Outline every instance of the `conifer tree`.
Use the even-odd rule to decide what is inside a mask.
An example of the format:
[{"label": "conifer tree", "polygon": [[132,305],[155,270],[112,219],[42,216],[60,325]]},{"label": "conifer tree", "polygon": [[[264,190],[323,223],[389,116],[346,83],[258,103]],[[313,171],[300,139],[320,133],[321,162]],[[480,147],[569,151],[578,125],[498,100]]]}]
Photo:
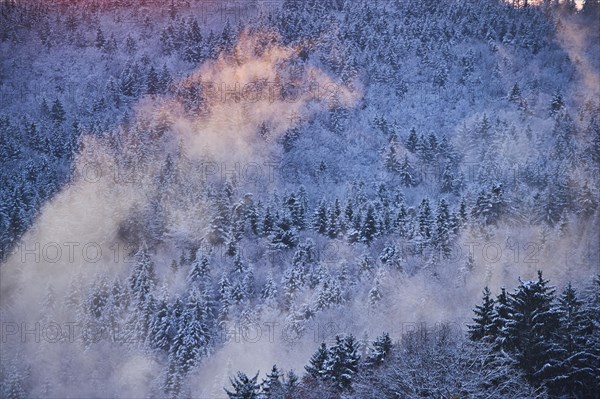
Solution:
[{"label": "conifer tree", "polygon": [[272,233],[274,226],[275,221],[274,220],[273,216],[271,213],[270,207],[267,207],[265,213],[262,224],[262,232],[263,236],[268,236]]},{"label": "conifer tree", "polygon": [[104,47],[106,41],[104,37],[103,30],[102,32],[101,28],[98,28],[96,34],[95,44],[96,48],[101,49]]},{"label": "conifer tree", "polygon": [[410,164],[407,156],[405,156],[404,161],[398,167],[398,171],[400,179],[401,184],[405,187],[412,187],[417,185],[417,181],[414,175],[414,170]]},{"label": "conifer tree", "polygon": [[597,370],[600,365],[600,349],[594,346],[591,337],[591,324],[585,316],[583,303],[577,296],[576,290],[569,283],[558,299],[559,327],[556,338],[558,348],[551,361],[550,376],[547,377],[547,383],[553,394],[577,397],[587,397],[590,388],[598,378],[592,370]]},{"label": "conifer tree", "polygon": [[473,320],[476,323],[468,326],[469,330],[469,336],[471,340],[479,340],[488,341],[493,340],[494,328],[495,328],[494,311],[495,302],[493,298],[491,298],[491,293],[488,287],[485,287],[483,291],[483,300],[482,304],[475,307],[474,312],[476,316]]},{"label": "conifer tree", "polygon": [[283,373],[274,364],[271,370],[266,376],[267,377],[261,384],[261,394],[264,399],[273,399],[282,398],[284,389],[282,382]]},{"label": "conifer tree", "polygon": [[364,223],[361,230],[361,237],[364,242],[368,245],[372,242],[375,237],[377,233],[377,223],[375,217],[375,210],[373,206],[369,204],[367,211]]},{"label": "conifer tree", "polygon": [[50,118],[56,123],[60,125],[61,124],[66,120],[65,112],[62,103],[57,98],[53,103],[53,104],[50,110]]},{"label": "conifer tree", "polygon": [[419,140],[416,131],[414,127],[410,130],[408,138],[406,142],[406,147],[410,152],[415,153],[417,149]]},{"label": "conifer tree", "polygon": [[547,376],[550,370],[545,366],[556,354],[557,349],[553,338],[557,331],[559,324],[559,314],[555,305],[555,288],[548,285],[548,281],[543,279],[542,272],[538,270],[538,280],[534,281],[521,282],[515,293],[511,294],[509,302],[510,318],[507,322],[503,334],[505,346],[515,357],[519,366],[524,372],[529,381],[535,384],[541,383]]},{"label": "conifer tree", "polygon": [[159,78],[157,73],[153,66],[151,66],[146,79],[146,93],[150,95],[155,95],[159,93],[160,89]]},{"label": "conifer tree", "polygon": [[245,374],[239,371],[236,376],[230,380],[233,390],[231,391],[224,389],[230,399],[260,399],[260,386],[257,382],[258,376],[258,372],[254,377],[250,378]]},{"label": "conifer tree", "polygon": [[358,346],[354,336],[350,335],[344,338],[337,336],[335,344],[330,348],[328,358],[325,364],[325,374],[327,377],[339,391],[351,391],[353,379],[358,372],[359,361],[360,357],[358,353]]},{"label": "conifer tree", "polygon": [[136,254],[134,258],[135,265],[129,278],[131,293],[135,302],[138,307],[145,303],[155,286],[156,280],[154,264],[150,258],[147,249],[143,246]]},{"label": "conifer tree", "polygon": [[418,221],[419,227],[419,232],[421,236],[424,243],[429,243],[430,240],[433,234],[433,218],[428,198],[424,198],[421,202],[419,209]]},{"label": "conifer tree", "polygon": [[150,346],[163,351],[168,352],[170,345],[170,336],[173,326],[172,324],[173,320],[171,316],[169,307],[166,298],[162,298],[158,303],[156,312],[153,317],[150,328],[148,339]]},{"label": "conifer tree", "polygon": [[450,246],[450,218],[448,206],[447,202],[443,198],[438,205],[436,220],[436,229],[434,239],[435,246],[439,249],[441,254],[444,259],[450,256],[451,249]]},{"label": "conifer tree", "polygon": [[318,380],[322,380],[327,378],[326,369],[330,354],[326,344],[322,343],[316,352],[312,356],[309,361],[309,364],[305,368],[305,369],[309,375]]},{"label": "conifer tree", "polygon": [[187,279],[187,283],[190,288],[193,287],[200,288],[210,283],[210,270],[208,258],[204,255],[201,255],[199,250],[192,264]]},{"label": "conifer tree", "polygon": [[327,210],[325,206],[324,201],[321,201],[318,206],[315,212],[313,220],[313,226],[314,230],[320,234],[325,235],[327,231]]},{"label": "conifer tree", "polygon": [[385,333],[381,336],[377,337],[375,341],[372,343],[372,347],[367,359],[366,364],[372,367],[376,367],[380,365],[388,358],[391,353],[392,347],[393,346],[392,341],[388,333]]}]

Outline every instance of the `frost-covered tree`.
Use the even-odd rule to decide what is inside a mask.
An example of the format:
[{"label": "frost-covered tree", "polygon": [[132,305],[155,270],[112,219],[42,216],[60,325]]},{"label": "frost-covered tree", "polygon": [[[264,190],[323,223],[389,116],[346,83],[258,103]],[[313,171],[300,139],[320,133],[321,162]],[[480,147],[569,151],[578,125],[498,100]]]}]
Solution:
[{"label": "frost-covered tree", "polygon": [[316,379],[323,379],[327,378],[326,369],[330,354],[326,344],[322,343],[319,347],[317,351],[312,355],[309,361],[309,364],[305,366],[305,369],[309,375]]},{"label": "frost-covered tree", "polygon": [[326,380],[331,382],[339,391],[351,391],[353,379],[358,372],[360,356],[358,352],[358,346],[357,342],[353,336],[350,335],[344,338],[336,336],[334,345],[329,350],[329,355],[327,360],[324,364]]},{"label": "frost-covered tree", "polygon": [[283,374],[280,369],[278,369],[276,365],[273,365],[270,372],[266,376],[267,378],[262,381],[261,385],[261,392],[262,398],[267,399],[275,399],[283,397],[284,393],[284,387],[282,382]]},{"label": "frost-covered tree", "polygon": [[137,306],[140,306],[147,301],[149,296],[154,289],[156,282],[155,266],[151,259],[147,249],[143,247],[138,251],[134,257],[134,267],[129,278],[129,284],[132,296]]},{"label": "frost-covered tree", "polygon": [[209,284],[211,279],[209,261],[207,257],[204,255],[202,255],[199,250],[192,264],[187,278],[187,283],[189,287],[194,287],[199,288]]},{"label": "frost-covered tree", "polygon": [[538,280],[521,282],[515,293],[510,295],[509,304],[510,318],[501,334],[504,340],[504,348],[513,354],[519,366],[524,372],[527,378],[533,383],[541,383],[550,373],[546,365],[556,354],[558,349],[553,338],[557,331],[559,324],[559,314],[555,301],[554,287],[548,285],[548,281],[543,279],[542,272],[538,271]]},{"label": "frost-covered tree", "polygon": [[313,226],[314,230],[321,234],[325,235],[327,231],[327,209],[325,205],[324,201],[321,201],[318,206],[313,217]]},{"label": "frost-covered tree", "polygon": [[452,232],[451,229],[451,219],[447,203],[445,199],[441,199],[437,209],[435,228],[435,233],[433,237],[434,241],[433,240],[434,246],[438,248],[442,257],[447,259],[450,255],[451,249],[450,247],[451,243],[450,237]]},{"label": "frost-covered tree", "polygon": [[372,343],[370,352],[365,362],[369,367],[376,367],[380,365],[388,358],[391,353],[393,346],[392,341],[388,333],[382,333],[384,334],[378,337]]},{"label": "frost-covered tree", "polygon": [[148,342],[151,347],[159,349],[163,351],[168,352],[170,348],[172,330],[175,326],[175,321],[173,318],[166,298],[162,298],[158,303],[157,308],[152,320],[148,337]]},{"label": "frost-covered tree", "polygon": [[483,291],[483,300],[481,305],[477,305],[474,310],[475,316],[473,325],[469,325],[469,337],[473,340],[481,340],[488,341],[494,339],[495,327],[494,310],[495,302],[488,287],[485,287]]},{"label": "frost-covered tree", "polygon": [[360,232],[361,240],[368,244],[370,244],[377,234],[377,223],[375,217],[375,210],[373,206],[369,204],[366,214],[365,219]]},{"label": "frost-covered tree", "polygon": [[230,399],[260,399],[260,385],[257,381],[258,377],[258,373],[253,377],[249,377],[245,374],[239,371],[236,376],[230,380],[232,387],[232,391],[225,389],[225,391]]}]

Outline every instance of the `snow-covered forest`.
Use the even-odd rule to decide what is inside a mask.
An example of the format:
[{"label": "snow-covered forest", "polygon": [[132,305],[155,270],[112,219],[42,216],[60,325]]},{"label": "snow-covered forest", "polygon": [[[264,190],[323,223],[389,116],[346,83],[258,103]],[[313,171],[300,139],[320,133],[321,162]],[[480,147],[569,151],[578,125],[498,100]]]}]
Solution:
[{"label": "snow-covered forest", "polygon": [[600,392],[600,6],[599,0],[263,0],[207,1],[56,0],[51,2],[4,0],[0,10],[0,398],[246,398],[250,399],[365,398],[592,398]]}]

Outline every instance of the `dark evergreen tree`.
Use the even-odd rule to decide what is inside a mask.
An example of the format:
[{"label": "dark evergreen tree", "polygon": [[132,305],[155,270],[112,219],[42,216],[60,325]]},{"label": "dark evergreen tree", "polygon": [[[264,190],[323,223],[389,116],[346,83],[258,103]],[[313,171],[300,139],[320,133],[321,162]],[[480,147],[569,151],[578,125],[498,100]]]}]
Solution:
[{"label": "dark evergreen tree", "polygon": [[503,286],[500,293],[495,300],[496,304],[492,316],[494,322],[492,326],[491,325],[490,335],[494,340],[494,348],[497,350],[503,350],[506,344],[507,330],[507,326],[512,317],[512,311],[509,294],[507,293],[505,288]]},{"label": "dark evergreen tree", "polygon": [[236,376],[230,380],[233,390],[231,391],[224,389],[230,399],[260,399],[260,386],[257,382],[258,372],[254,377],[250,378],[245,374],[239,371]]},{"label": "dark evergreen tree", "polygon": [[491,297],[491,293],[488,287],[485,287],[483,291],[483,300],[482,304],[475,307],[474,312],[476,316],[473,320],[476,323],[468,326],[469,330],[469,338],[473,340],[484,341],[488,341],[490,342],[494,340],[495,328],[495,324],[496,322],[494,312],[495,301]]},{"label": "dark evergreen tree", "polygon": [[293,225],[299,230],[303,230],[305,227],[305,208],[300,199],[293,192],[287,199],[286,204],[289,210],[291,217]]},{"label": "dark evergreen tree", "polygon": [[173,319],[171,317],[170,310],[166,298],[162,298],[158,304],[156,312],[153,316],[148,337],[148,341],[151,347],[167,352],[169,352],[170,344]]},{"label": "dark evergreen tree", "polygon": [[401,184],[406,187],[412,187],[417,185],[417,181],[414,175],[415,174],[414,170],[410,164],[407,156],[405,156],[404,161],[399,165],[398,170],[399,175]]},{"label": "dark evergreen tree", "polygon": [[329,360],[330,354],[326,344],[322,343],[316,352],[312,356],[309,361],[309,364],[305,368],[308,374],[318,380],[323,380],[327,378],[327,367]]},{"label": "dark evergreen tree", "polygon": [[555,92],[552,98],[550,106],[550,115],[554,116],[558,114],[564,107],[564,101],[562,96],[559,92]]},{"label": "dark evergreen tree", "polygon": [[434,240],[435,245],[439,250],[443,258],[448,258],[451,252],[450,233],[451,235],[450,226],[450,216],[447,202],[443,198],[438,205],[436,218],[436,222]]},{"label": "dark evergreen tree", "polygon": [[136,254],[134,258],[135,265],[129,278],[131,293],[137,306],[140,306],[147,301],[149,296],[154,289],[156,282],[156,278],[154,264],[151,259],[147,249],[143,246]]},{"label": "dark evergreen tree", "polygon": [[283,373],[274,364],[271,370],[266,376],[267,377],[261,384],[261,398],[268,399],[275,399],[282,398],[284,393],[284,387],[282,381]]},{"label": "dark evergreen tree", "polygon": [[133,56],[135,53],[137,49],[137,44],[135,39],[129,34],[126,39],[125,44],[125,50],[128,55]]},{"label": "dark evergreen tree", "polygon": [[375,341],[372,344],[372,348],[366,360],[366,364],[372,367],[376,367],[382,364],[390,355],[392,350],[393,344],[391,339],[388,333],[385,333],[381,336],[377,337]]},{"label": "dark evergreen tree", "polygon": [[452,170],[451,162],[447,162],[445,166],[442,174],[441,181],[441,191],[444,193],[449,193],[454,191],[455,185],[455,179],[456,179]]},{"label": "dark evergreen tree", "polygon": [[293,370],[289,370],[284,381],[284,399],[296,397],[296,391],[298,390],[299,382],[299,377],[295,374]]},{"label": "dark evergreen tree", "polygon": [[279,221],[271,236],[271,247],[275,249],[288,249],[293,248],[297,245],[298,239],[297,232],[289,219],[284,215]]},{"label": "dark evergreen tree", "polygon": [[95,45],[98,49],[102,49],[105,45],[106,40],[105,40],[103,32],[100,27],[99,29],[98,27],[96,34]]},{"label": "dark evergreen tree", "polygon": [[86,307],[89,314],[96,319],[101,319],[105,312],[109,300],[110,290],[106,276],[101,275],[97,275],[95,280],[90,289],[90,293],[87,300]]},{"label": "dark evergreen tree", "polygon": [[400,165],[397,156],[396,148],[397,144],[393,139],[389,145],[385,153],[384,158],[384,165],[387,171],[391,173],[397,173],[400,169]]},{"label": "dark evergreen tree", "polygon": [[182,372],[177,362],[173,356],[169,356],[169,363],[168,368],[166,372],[165,381],[162,387],[163,390],[169,399],[175,399],[179,398],[182,390],[184,374]]},{"label": "dark evergreen tree", "polygon": [[365,219],[363,224],[361,228],[360,234],[361,240],[369,245],[373,240],[377,234],[377,222],[375,218],[375,210],[373,205],[368,205],[367,211]]},{"label": "dark evergreen tree", "polygon": [[172,78],[170,73],[166,65],[167,64],[164,64],[159,76],[159,88],[161,93],[165,93],[169,87],[172,81]]},{"label": "dark evergreen tree", "polygon": [[541,384],[551,373],[551,369],[546,366],[557,354],[558,349],[555,342],[554,337],[559,326],[559,314],[555,304],[555,288],[548,285],[548,281],[543,279],[542,272],[538,271],[538,281],[521,282],[515,293],[511,294],[509,302],[510,318],[507,322],[504,330],[500,333],[504,341],[504,348],[513,354],[519,366],[524,372],[528,380],[534,384]]},{"label": "dark evergreen tree", "polygon": [[188,62],[197,63],[202,61],[202,37],[200,28],[196,19],[192,18],[188,23],[187,32],[184,42],[184,46],[183,59]]},{"label": "dark evergreen tree", "polygon": [[265,285],[261,291],[261,298],[263,299],[267,302],[273,301],[277,296],[277,286],[275,282],[272,277],[273,276],[269,276]]},{"label": "dark evergreen tree", "polygon": [[50,117],[54,122],[58,124],[62,124],[66,119],[66,115],[62,104],[57,98],[53,103],[52,107],[50,111]]},{"label": "dark evergreen tree", "polygon": [[358,353],[358,346],[354,337],[351,335],[343,339],[337,335],[335,344],[330,348],[328,360],[326,362],[325,367],[327,379],[340,391],[351,391],[353,380],[358,371],[360,355]]},{"label": "dark evergreen tree", "polygon": [[551,359],[550,376],[546,378],[546,383],[550,388],[551,392],[558,396],[583,398],[592,393],[590,389],[595,384],[598,377],[592,370],[598,370],[600,366],[600,348],[594,346],[591,337],[591,323],[585,316],[582,302],[577,296],[575,289],[569,283],[559,298],[558,303],[559,320],[560,326],[556,336],[558,349],[555,356]]},{"label": "dark evergreen tree", "polygon": [[408,138],[406,142],[406,147],[410,152],[415,153],[417,149],[419,141],[418,138],[415,128],[414,127],[410,130]]},{"label": "dark evergreen tree", "polygon": [[324,201],[321,201],[318,206],[315,212],[313,219],[313,226],[314,230],[323,235],[327,234],[327,210]]},{"label": "dark evergreen tree", "polygon": [[419,209],[418,221],[419,227],[419,233],[424,244],[429,243],[432,237],[433,233],[433,217],[428,198],[424,198],[421,202]]},{"label": "dark evergreen tree", "polygon": [[519,87],[518,83],[515,83],[509,95],[509,100],[517,104],[520,103],[521,99],[521,91]]},{"label": "dark evergreen tree", "polygon": [[265,213],[262,224],[262,233],[265,237],[266,236],[270,235],[273,230],[275,221],[274,220],[273,216],[271,213],[270,207],[267,207]]},{"label": "dark evergreen tree", "polygon": [[197,290],[192,290],[177,324],[177,330],[170,349],[170,354],[176,358],[183,373],[186,373],[195,367],[202,356],[208,353],[208,346],[210,342],[210,334],[205,323],[204,305],[202,302],[201,296]]},{"label": "dark evergreen tree", "polygon": [[192,288],[193,287],[200,288],[210,284],[210,272],[209,261],[207,257],[200,254],[199,250],[195,259],[192,263],[191,268],[188,275],[187,280],[188,287]]},{"label": "dark evergreen tree", "polygon": [[155,95],[159,93],[160,91],[160,87],[158,75],[155,70],[153,66],[151,66],[146,79],[147,84],[146,85],[146,93],[150,95]]}]

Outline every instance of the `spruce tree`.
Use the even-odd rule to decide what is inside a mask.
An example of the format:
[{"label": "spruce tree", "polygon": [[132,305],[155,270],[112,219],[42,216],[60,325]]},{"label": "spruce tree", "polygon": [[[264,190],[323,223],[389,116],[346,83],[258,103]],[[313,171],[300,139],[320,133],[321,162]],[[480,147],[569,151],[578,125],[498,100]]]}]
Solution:
[{"label": "spruce tree", "polygon": [[265,213],[262,224],[261,228],[263,236],[268,236],[272,233],[274,226],[275,221],[274,220],[270,207],[267,207]]},{"label": "spruce tree", "polygon": [[313,218],[313,226],[314,230],[320,234],[325,235],[327,231],[327,210],[324,201],[321,201],[318,206]]},{"label": "spruce tree", "polygon": [[600,368],[600,349],[592,344],[590,322],[585,316],[583,303],[577,296],[576,290],[569,283],[558,299],[558,308],[560,325],[556,335],[558,349],[551,362],[550,375],[546,382],[552,393],[558,396],[579,397],[585,397],[590,393],[590,387],[594,385],[598,375],[591,370]]},{"label": "spruce tree", "polygon": [[366,361],[366,364],[372,367],[376,367],[380,365],[390,356],[392,349],[393,344],[391,339],[388,333],[385,333],[381,336],[377,337],[375,341],[372,344],[372,348],[368,357]]},{"label": "spruce tree", "polygon": [[400,170],[400,166],[397,158],[396,149],[396,144],[393,140],[389,145],[384,156],[384,165],[387,171],[391,173],[396,173]]},{"label": "spruce tree", "polygon": [[361,230],[361,236],[362,240],[368,245],[372,242],[375,237],[377,233],[377,223],[375,217],[375,210],[373,206],[369,205],[367,209],[367,212],[364,223]]},{"label": "spruce tree", "polygon": [[192,290],[177,324],[177,331],[170,349],[170,354],[177,358],[182,372],[186,373],[197,365],[201,357],[207,353],[210,340],[209,333],[205,323],[205,318],[201,296],[197,290]]},{"label": "spruce tree", "polygon": [[488,287],[485,287],[483,291],[483,300],[482,304],[475,307],[474,312],[476,316],[473,320],[476,323],[468,326],[469,331],[468,333],[471,340],[477,341],[481,340],[486,341],[492,341],[494,332],[494,310],[495,302],[493,298],[491,298],[491,293]]},{"label": "spruce tree", "polygon": [[282,382],[283,373],[274,364],[271,370],[266,376],[267,377],[261,384],[262,395],[261,399],[277,399],[282,397],[284,388]]},{"label": "spruce tree", "polygon": [[158,304],[156,312],[153,316],[148,337],[148,341],[151,347],[167,352],[170,347],[170,335],[172,327],[172,323],[173,319],[171,317],[170,310],[166,298],[162,298]]},{"label": "spruce tree", "polygon": [[405,187],[412,187],[417,185],[417,181],[414,175],[414,170],[410,164],[407,156],[406,155],[403,161],[398,167],[397,171],[398,171],[401,184]]},{"label": "spruce tree", "polygon": [[509,95],[509,99],[511,102],[518,103],[521,101],[521,92],[518,83],[515,83],[511,90],[510,94]]},{"label": "spruce tree", "polygon": [[556,354],[557,349],[555,344],[554,337],[559,326],[559,314],[555,305],[555,288],[548,285],[548,281],[543,279],[542,272],[538,270],[538,279],[534,281],[521,282],[515,293],[511,294],[509,304],[511,318],[507,321],[503,335],[505,346],[514,356],[519,366],[524,372],[528,380],[534,384],[539,384],[547,377],[550,370],[545,366]]},{"label": "spruce tree", "polygon": [[327,378],[327,374],[326,370],[327,364],[329,360],[330,354],[326,344],[322,343],[316,352],[312,356],[309,361],[309,364],[305,366],[305,369],[309,375],[318,380],[323,380]]},{"label": "spruce tree", "polygon": [[210,270],[208,258],[205,256],[200,254],[199,250],[195,259],[192,263],[191,268],[188,275],[187,280],[188,287],[192,288],[193,287],[200,288],[210,283]]},{"label": "spruce tree", "polygon": [[153,66],[151,66],[146,79],[146,93],[150,95],[155,95],[159,93],[160,89],[159,84],[159,80],[158,75],[155,70]]},{"label": "spruce tree", "polygon": [[436,229],[434,239],[435,246],[438,248],[443,258],[445,259],[449,257],[451,252],[450,243],[450,218],[448,206],[447,202],[443,198],[438,205],[436,220]]},{"label": "spruce tree", "polygon": [[245,374],[239,371],[236,376],[230,380],[233,390],[231,391],[224,389],[230,399],[260,399],[260,386],[257,382],[258,376],[258,372],[254,377],[250,378]]},{"label": "spruce tree", "polygon": [[136,254],[134,258],[135,265],[129,278],[131,293],[135,302],[138,307],[145,303],[153,290],[156,282],[156,278],[154,264],[151,259],[146,248],[142,247]]},{"label": "spruce tree", "polygon": [[564,107],[564,101],[562,96],[559,91],[555,92],[552,98],[550,105],[550,115],[553,116],[557,115]]},{"label": "spruce tree", "polygon": [[421,236],[424,243],[429,243],[433,233],[433,218],[428,198],[424,198],[421,202],[419,209],[418,221],[419,227],[419,232]]},{"label": "spruce tree", "polygon": [[283,216],[278,223],[272,234],[271,241],[271,248],[276,249],[288,249],[293,248],[297,245],[298,239],[297,232],[291,221],[287,216]]},{"label": "spruce tree", "polygon": [[413,153],[417,150],[418,144],[418,137],[415,129],[414,127],[410,130],[408,138],[406,142],[406,147],[409,151]]},{"label": "spruce tree", "polygon": [[275,282],[272,277],[273,276],[269,276],[265,285],[261,291],[261,298],[266,302],[270,302],[274,300],[277,296],[277,286]]},{"label": "spruce tree", "polygon": [[343,339],[339,336],[336,336],[336,342],[330,349],[328,359],[325,364],[325,371],[326,379],[332,383],[340,392],[352,390],[352,383],[358,371],[360,355],[358,353],[358,345],[353,335],[350,335]]},{"label": "spruce tree", "polygon": [[62,103],[57,98],[53,103],[52,107],[50,111],[50,117],[55,123],[59,124],[63,123],[66,119],[65,112]]},{"label": "spruce tree", "polygon": [[168,88],[172,81],[172,78],[170,73],[166,65],[167,64],[164,64],[159,77],[159,88],[161,93],[166,93]]},{"label": "spruce tree", "polygon": [[106,40],[105,40],[103,32],[100,27],[99,29],[98,27],[96,34],[95,44],[96,48],[101,49],[105,46],[105,44]]},{"label": "spruce tree", "polygon": [[161,389],[165,392],[167,398],[172,399],[176,399],[180,398],[180,394],[182,390],[183,380],[184,375],[181,370],[177,361],[173,356],[169,356],[168,367],[166,372],[165,381]]}]

